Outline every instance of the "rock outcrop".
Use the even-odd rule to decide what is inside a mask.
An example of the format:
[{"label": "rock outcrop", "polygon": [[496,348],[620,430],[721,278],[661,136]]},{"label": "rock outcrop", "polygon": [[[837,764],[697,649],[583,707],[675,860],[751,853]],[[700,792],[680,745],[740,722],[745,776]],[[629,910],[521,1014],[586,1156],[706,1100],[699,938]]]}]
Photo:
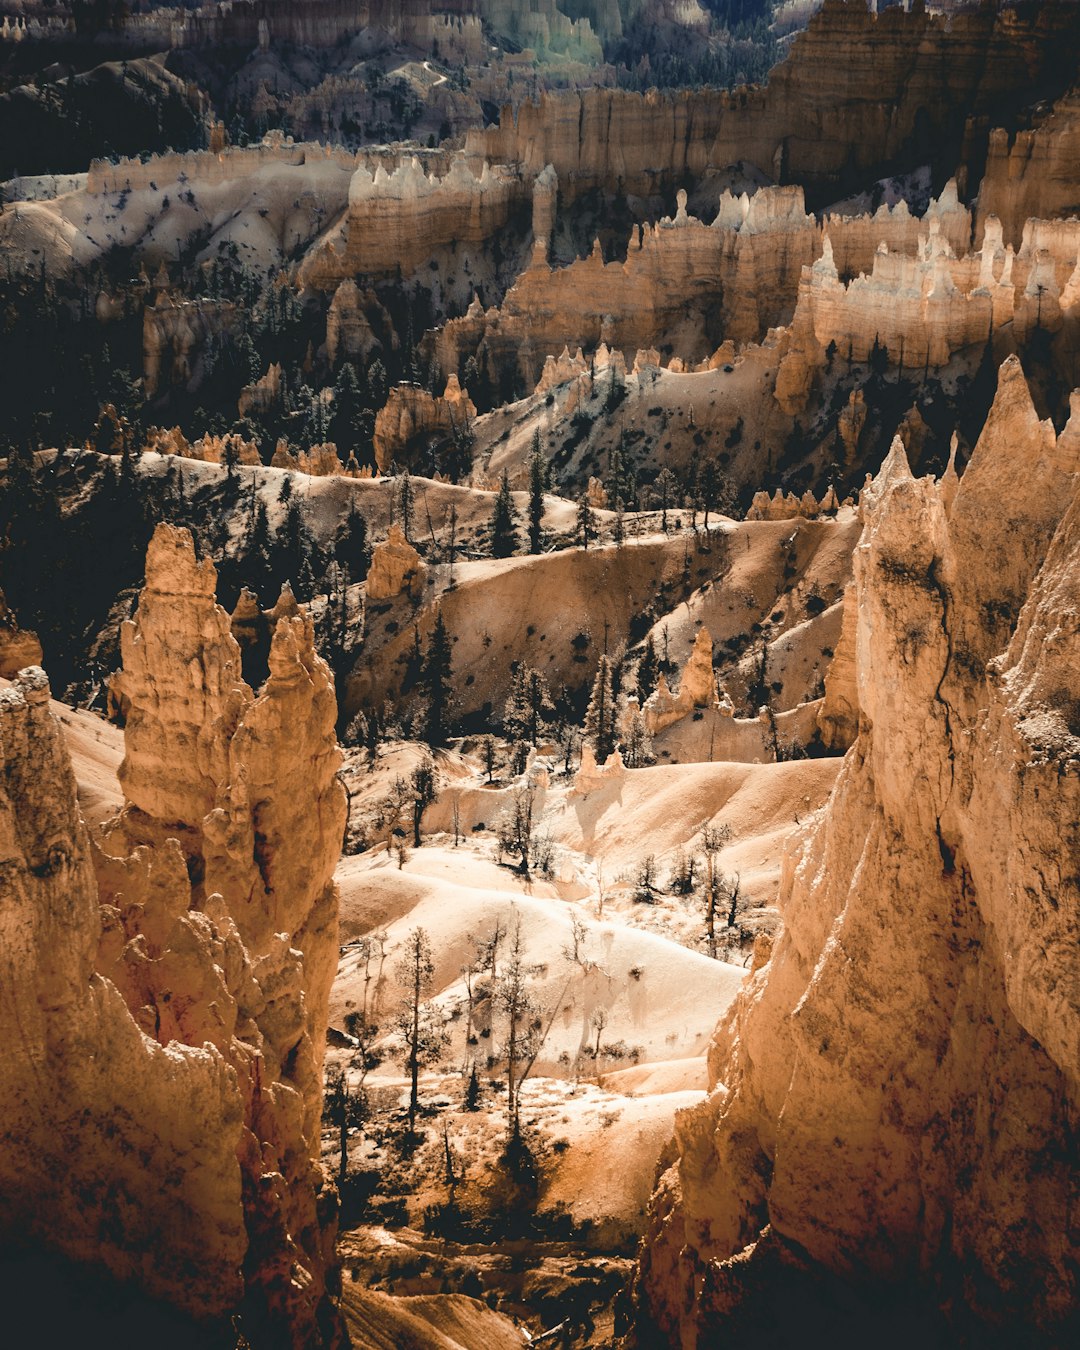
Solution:
[{"label": "rock outcrop", "polygon": [[197,562],[188,532],[160,525],[150,545],[140,609],[122,629],[123,668],[114,690],[126,719],[121,782],[127,804],[95,844],[79,816],[71,768],[43,673],[31,667],[0,700],[3,747],[4,949],[7,972],[0,986],[5,1124],[0,1150],[0,1231],[110,1274],[203,1320],[223,1318],[244,1303],[244,1325],[298,1346],[333,1340],[334,1312],[329,1305],[336,1205],[318,1160],[322,1060],[329,992],[337,957],[337,900],[332,878],[345,822],[345,796],[338,782],[333,683],[303,615],[279,619],[271,642],[268,679],[257,695],[244,682],[228,615],[216,605],[214,566]]},{"label": "rock outcrop", "polygon": [[605,262],[598,240],[590,255],[561,268],[550,268],[544,249],[538,250],[497,309],[471,310],[439,331],[435,352],[443,368],[460,371],[469,355],[494,374],[516,370],[528,388],[543,377],[546,357],[564,348],[594,350],[603,343],[631,359],[639,349],[674,346],[687,359],[696,361],[712,354],[723,340],[748,341],[762,339],[769,327],[790,321],[803,271],[820,249],[820,230],[806,212],[799,188],[763,188],[752,196],[723,193],[715,219],[708,225],[687,213],[685,190],[678,193],[675,215],[632,230],[625,261]]},{"label": "rock outcrop", "polygon": [[828,487],[819,501],[809,489],[800,496],[790,492],[786,494],[778,487],[771,496],[764,490],[755,493],[745,519],[758,521],[802,518],[811,519],[836,512],[840,505],[833,487]]},{"label": "rock outcrop", "polygon": [[[692,649],[681,674],[679,688],[673,695],[667,684],[666,678],[662,673],[658,686],[644,703],[643,710],[648,735],[655,735],[685,717],[695,708],[711,707],[718,702],[718,692],[712,663],[713,645],[711,635],[703,626],[698,632]],[[733,714],[733,705],[728,701],[723,705],[728,716]]]},{"label": "rock outcrop", "polygon": [[823,746],[834,751],[845,751],[854,741],[858,733],[859,709],[856,669],[857,597],[854,587],[849,586],[844,595],[840,637],[824,681],[824,698],[816,716]]},{"label": "rock outcrop", "polygon": [[476,173],[485,162],[520,165],[532,177],[550,163],[559,177],[565,201],[620,181],[624,192],[640,196],[667,195],[683,181],[743,160],[776,182],[801,184],[813,193],[815,207],[836,199],[847,184],[860,187],[887,165],[933,163],[949,173],[964,155],[974,165],[980,164],[991,125],[1000,125],[1001,114],[1064,91],[1076,74],[1062,53],[1075,50],[1080,18],[1071,4],[1040,5],[1024,11],[984,6],[945,16],[917,7],[892,6],[876,14],[861,0],[827,0],[792,42],[787,58],[770,73],[768,87],[641,95],[605,89],[542,96],[539,103],[504,109],[498,125],[467,133],[465,150]]},{"label": "rock outcrop", "polygon": [[[1000,221],[991,217],[984,224],[982,247],[957,258],[937,218],[930,218],[928,232],[920,235],[917,255],[891,253],[884,240],[877,246],[871,275],[861,274],[846,283],[840,279],[829,235],[825,236],[822,254],[812,265],[804,268],[786,353],[781,362],[774,393],[782,409],[793,416],[804,410],[815,374],[828,347],[852,360],[867,361],[875,351],[892,365],[941,367],[960,350],[980,344],[1009,324],[1015,340],[1022,340],[1037,326],[1052,334],[1066,324],[1075,329],[1080,322],[1080,221],[1030,219],[1024,227],[1020,250],[1004,246]],[[857,440],[859,410],[853,405],[840,429],[847,448]]]},{"label": "rock outcrop", "polygon": [[1080,94],[1075,92],[1061,99],[1038,128],[1019,131],[1012,140],[1006,130],[998,127],[991,133],[985,173],[979,190],[978,223],[980,235],[989,217],[996,217],[1002,224],[1006,243],[1018,248],[1025,224],[1033,216],[1075,215],[1080,207]]},{"label": "rock outcrop", "polygon": [[374,548],[365,584],[366,599],[370,602],[388,600],[406,591],[414,600],[422,597],[427,575],[427,568],[416,549],[408,542],[400,525],[395,521],[390,527],[387,538]]},{"label": "rock outcrop", "polygon": [[179,427],[168,429],[150,428],[144,450],[164,455],[172,455],[201,462],[221,465],[229,463],[258,466],[262,463],[257,444],[253,441],[244,440],[238,433],[230,433],[220,436],[208,433],[190,444]]},{"label": "rock outcrop", "polygon": [[912,477],[899,440],[863,497],[864,531],[855,558],[855,658],[860,728],[826,809],[785,863],[780,900],[784,932],[718,1029],[709,1056],[711,1095],[677,1122],[677,1161],[662,1178],[637,1282],[641,1307],[665,1335],[689,1349],[717,1343],[726,1330],[748,1335],[806,1326],[833,1290],[867,1333],[878,1310],[901,1290],[907,1306],[949,1309],[959,1331],[980,1328],[981,1343],[1063,1345],[1073,1338],[1079,1306],[1075,1121],[1080,1095],[1080,970],[1076,860],[1080,853],[1080,640],[1076,617],[1080,569],[1080,397],[1062,435],[1038,420],[1019,365],[1013,357],[1002,367],[994,407],[958,487]]},{"label": "rock outcrop", "polygon": [[417,384],[400,384],[391,389],[386,403],[376,416],[373,439],[375,458],[380,472],[386,472],[395,461],[407,462],[418,445],[431,449],[466,436],[478,412],[466,390],[461,387],[456,373],[451,373],[443,396],[436,397]]},{"label": "rock outcrop", "polygon": [[347,272],[375,276],[400,274],[406,277],[427,261],[436,247],[452,244],[481,244],[506,226],[516,206],[531,205],[531,189],[513,169],[485,164],[478,176],[474,176],[463,159],[455,159],[445,178],[429,177],[416,158],[387,174],[380,164],[373,173],[363,166],[357,169],[349,188]]},{"label": "rock outcrop", "polygon": [[12,680],[20,670],[26,667],[39,665],[42,659],[42,649],[36,633],[20,629],[15,613],[9,607],[2,591],[0,591],[0,678]]}]

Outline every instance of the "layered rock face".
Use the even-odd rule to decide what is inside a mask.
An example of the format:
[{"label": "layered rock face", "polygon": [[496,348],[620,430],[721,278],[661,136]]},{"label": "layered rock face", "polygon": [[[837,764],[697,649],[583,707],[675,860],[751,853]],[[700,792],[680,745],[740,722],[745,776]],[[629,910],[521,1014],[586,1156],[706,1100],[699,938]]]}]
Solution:
[{"label": "layered rock face", "polygon": [[669,192],[681,179],[747,160],[775,181],[801,184],[827,194],[846,182],[865,181],[886,161],[935,162],[951,167],[958,162],[969,117],[967,153],[978,157],[977,128],[985,141],[991,116],[1000,120],[1013,107],[1061,91],[1075,75],[1064,53],[1075,50],[1080,20],[1072,4],[1049,4],[1001,12],[989,5],[944,17],[914,5],[909,13],[896,5],[874,15],[862,0],[827,0],[762,88],[666,95],[600,90],[544,97],[539,104],[504,110],[498,126],[467,133],[466,152],[478,173],[483,162],[516,163],[534,175],[551,162],[567,202],[586,191],[621,183],[625,192],[644,196]]},{"label": "layered rock face", "polygon": [[810,834],[786,862],[780,893],[784,933],[716,1032],[709,1059],[712,1094],[677,1123],[677,1162],[662,1178],[639,1274],[640,1306],[669,1339],[687,1348],[716,1344],[722,1332],[782,1333],[817,1311],[803,1299],[837,1281],[886,1307],[892,1291],[950,1309],[955,1332],[982,1328],[983,1343],[1063,1345],[1076,1333],[1079,1302],[1075,1122],[1080,1096],[1080,906],[1076,862],[1080,854],[1080,627],[1080,397],[1061,437],[1038,419],[1018,363],[1004,364],[993,409],[962,479],[913,479],[899,441],[863,498],[864,530],[855,558],[855,673],[859,727],[831,799]]},{"label": "layered rock face", "polygon": [[991,132],[985,172],[979,191],[979,226],[981,232],[988,217],[995,216],[1001,221],[1007,242],[1018,247],[1025,223],[1031,216],[1075,214],[1080,207],[1080,94],[1074,93],[1059,101],[1050,116],[1036,129],[1020,131],[1011,141],[1007,132],[999,128]]},{"label": "layered rock face", "polygon": [[558,269],[551,269],[541,248],[500,305],[484,313],[478,306],[444,326],[436,338],[436,354],[444,368],[459,370],[471,354],[494,374],[514,368],[529,387],[542,377],[546,358],[563,347],[594,349],[603,343],[632,357],[636,350],[669,344],[694,360],[710,354],[725,338],[755,342],[771,327],[791,319],[802,272],[820,250],[820,230],[806,213],[800,188],[773,188],[738,197],[724,192],[715,220],[709,226],[687,213],[685,191],[679,191],[675,215],[634,229],[624,262],[605,262],[598,242],[590,256]]},{"label": "layered rock face", "polygon": [[143,346],[144,386],[148,399],[157,394],[163,385],[186,384],[196,372],[196,362],[211,334],[231,333],[237,322],[236,306],[231,302],[206,300],[183,301],[166,292],[158,296],[153,306],[143,309]]},{"label": "layered rock face", "polygon": [[[957,352],[983,342],[996,331],[1011,325],[1015,341],[1023,341],[1036,326],[1051,334],[1066,327],[1074,338],[1071,346],[1062,346],[1061,358],[1077,376],[1075,332],[1080,325],[1080,225],[1074,220],[1030,220],[1025,224],[1019,251],[1004,245],[1002,225],[994,216],[985,221],[981,249],[956,256],[937,215],[929,218],[927,232],[920,234],[916,256],[892,252],[884,238],[878,245],[870,275],[860,273],[846,284],[840,278],[829,234],[825,234],[822,255],[803,271],[787,349],[779,370],[775,393],[782,408],[793,415],[802,411],[828,343],[864,362],[875,347],[884,348],[892,365],[941,367]],[[848,432],[857,442],[858,430],[849,425]],[[852,407],[848,420],[857,419],[857,410]]]},{"label": "layered rock face", "polygon": [[124,809],[96,845],[86,834],[59,725],[49,712],[47,679],[32,668],[2,698],[5,977],[0,988],[5,1126],[0,1149],[0,1230],[107,1272],[202,1319],[243,1308],[244,1324],[289,1345],[314,1345],[334,1337],[334,1316],[325,1299],[333,1252],[335,1200],[318,1161],[322,1050],[337,949],[337,907],[332,877],[346,816],[334,731],[336,708],[331,677],[314,650],[311,623],[300,615],[279,620],[271,643],[268,680],[257,695],[243,682],[229,618],[214,602],[214,567],[197,562],[188,532],[161,525],[151,542],[139,611],[122,632],[124,667],[113,692],[125,716]]},{"label": "layered rock face", "polygon": [[446,177],[429,177],[415,158],[388,174],[380,165],[372,172],[362,167],[355,172],[349,189],[347,272],[368,275],[409,275],[429,260],[434,249],[454,243],[469,245],[483,244],[507,225],[515,208],[531,205],[531,190],[515,171],[502,165],[485,165],[475,177],[462,158],[454,160]]}]

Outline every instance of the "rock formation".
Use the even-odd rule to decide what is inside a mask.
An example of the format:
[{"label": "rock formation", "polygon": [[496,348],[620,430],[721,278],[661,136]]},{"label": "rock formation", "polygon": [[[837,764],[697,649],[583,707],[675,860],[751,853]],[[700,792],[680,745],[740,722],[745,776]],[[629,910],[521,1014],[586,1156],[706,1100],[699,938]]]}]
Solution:
[{"label": "rock formation", "polygon": [[0,1150],[0,1231],[104,1271],[202,1319],[218,1319],[244,1304],[244,1324],[300,1346],[333,1336],[334,1315],[328,1305],[336,1206],[318,1160],[322,1059],[329,991],[337,959],[337,903],[332,877],[345,821],[344,794],[338,782],[333,680],[314,650],[311,623],[300,615],[277,622],[265,685],[256,695],[241,679],[239,649],[214,598],[215,568],[197,561],[188,532],[160,525],[150,545],[140,609],[122,631],[124,668],[115,685],[125,717],[124,808],[96,845],[82,822],[60,726],[49,711],[47,678],[36,667],[23,672],[2,700],[6,975],[0,987],[5,1128]]},{"label": "rock formation", "polygon": [[[713,706],[717,701],[717,688],[712,664],[713,645],[711,635],[703,626],[697,633],[693,647],[682,672],[677,693],[673,695],[667,685],[666,677],[662,674],[657,688],[645,702],[643,709],[647,731],[651,735],[655,735],[689,714],[693,709]],[[729,714],[734,710],[728,702],[725,706]]]},{"label": "rock formation", "polygon": [[144,309],[143,336],[144,385],[148,399],[158,393],[162,385],[186,384],[195,374],[197,360],[209,336],[232,331],[237,321],[236,307],[232,302],[201,299],[194,301],[179,300],[168,293],[158,294],[154,306]]},{"label": "rock formation", "polygon": [[[1032,219],[1025,224],[1020,250],[1004,247],[1001,225],[993,216],[986,221],[979,251],[956,257],[937,219],[931,219],[915,256],[892,254],[883,240],[878,246],[871,275],[861,274],[846,284],[840,279],[829,236],[825,236],[822,256],[803,270],[788,346],[777,376],[775,395],[783,411],[795,416],[805,408],[812,383],[829,344],[853,360],[866,361],[877,347],[892,365],[941,367],[958,351],[981,344],[1001,328],[1011,324],[1015,340],[1022,340],[1036,325],[1049,332],[1080,323],[1080,222]],[[858,409],[851,407],[845,444],[856,438]]]},{"label": "rock formation", "polygon": [[799,518],[813,519],[820,515],[834,513],[840,506],[833,488],[829,486],[819,501],[809,489],[800,496],[793,493],[785,493],[778,488],[771,497],[765,490],[755,493],[745,516],[746,520],[777,520]]},{"label": "rock formation", "polygon": [[470,354],[494,373],[515,368],[530,388],[542,378],[546,358],[564,347],[591,350],[604,343],[631,358],[640,349],[675,345],[685,358],[697,360],[713,352],[726,337],[739,341],[759,340],[769,327],[790,321],[803,268],[816,256],[821,232],[806,213],[800,188],[764,189],[749,197],[723,194],[715,220],[709,225],[687,214],[685,190],[678,191],[676,215],[633,229],[625,261],[605,262],[598,240],[590,255],[561,268],[549,267],[544,249],[538,250],[497,309],[472,311],[442,328],[436,342],[436,354],[443,368],[459,371]]},{"label": "rock formation", "polygon": [[361,292],[353,280],[347,279],[337,287],[327,313],[327,355],[332,366],[336,366],[340,358],[367,363],[380,346],[372,327],[368,313],[377,313],[383,321],[384,328],[392,331],[391,320],[372,291]]},{"label": "rock formation", "polygon": [[856,673],[857,596],[853,587],[849,586],[844,595],[841,634],[824,681],[824,697],[817,716],[822,742],[827,749],[838,751],[846,750],[854,741],[858,733],[859,706]]},{"label": "rock formation", "polygon": [[242,389],[238,401],[238,414],[242,418],[252,411],[263,412],[279,404],[282,400],[282,367],[280,363],[272,363],[260,379]]},{"label": "rock formation", "polygon": [[465,435],[477,414],[476,408],[467,392],[461,387],[456,373],[451,373],[443,396],[437,398],[418,385],[402,384],[390,390],[387,402],[376,416],[373,440],[376,462],[380,472],[386,472],[395,461],[407,462],[410,452],[422,441],[428,446],[446,442]]},{"label": "rock formation", "polygon": [[365,591],[368,602],[388,600],[406,591],[414,600],[422,597],[428,571],[417,551],[407,540],[399,524],[394,521],[385,540],[374,548],[366,581]]},{"label": "rock formation", "polygon": [[2,591],[0,591],[0,678],[11,680],[24,667],[39,665],[42,659],[42,649],[36,634],[20,628],[15,614],[9,607]]},{"label": "rock formation", "polygon": [[552,164],[567,200],[620,181],[625,192],[643,197],[669,194],[682,180],[744,160],[774,181],[801,184],[814,192],[815,206],[835,200],[847,183],[862,186],[884,164],[933,162],[950,172],[963,155],[978,164],[993,118],[1064,89],[1076,76],[1062,52],[1075,51],[1080,18],[1071,4],[1040,5],[1026,12],[983,6],[947,16],[893,6],[876,15],[860,0],[828,0],[792,42],[787,58],[770,73],[768,87],[641,95],[606,89],[543,96],[539,103],[504,109],[498,125],[467,133],[465,150],[476,173],[484,162],[520,165],[530,177]]},{"label": "rock formation", "polygon": [[256,442],[243,439],[238,433],[226,433],[223,437],[208,433],[190,444],[178,426],[168,430],[153,427],[149,432],[144,450],[164,455],[173,455],[201,462],[216,464],[226,464],[231,457],[234,463],[257,467],[262,462]]},{"label": "rock formation", "polygon": [[927,1305],[951,1308],[954,1321],[1005,1343],[1063,1345],[1073,1338],[1079,1301],[1074,1122],[1080,1091],[1077,857],[1080,853],[1080,739],[1076,594],[1080,579],[1080,396],[1061,436],[1037,418],[1018,361],[1003,365],[993,409],[958,487],[912,477],[899,440],[863,498],[864,530],[855,559],[855,665],[860,727],[826,809],[785,865],[780,900],[785,931],[717,1031],[709,1058],[711,1096],[677,1123],[677,1161],[662,1178],[637,1286],[642,1308],[666,1336],[689,1349],[715,1344],[725,1330],[773,1334],[815,1317],[810,1298],[842,1281],[847,1309],[867,1290],[866,1318],[900,1286],[910,1306],[914,1281]]},{"label": "rock formation", "polygon": [[486,163],[475,177],[463,158],[454,158],[445,177],[428,176],[416,157],[388,173],[380,164],[373,171],[359,166],[349,187],[347,250],[343,275],[362,274],[366,276],[409,275],[428,261],[436,249],[451,245],[480,245],[507,227],[515,208],[531,207],[531,188],[514,168]]},{"label": "rock formation", "polygon": [[1080,204],[1080,95],[1074,92],[1059,101],[1048,118],[1034,129],[1019,131],[1012,140],[1006,130],[997,127],[990,135],[985,173],[979,190],[978,217],[980,236],[990,216],[1001,221],[1006,243],[1018,248],[1025,224],[1031,217],[1075,214]]},{"label": "rock formation", "polygon": [[600,790],[612,784],[617,784],[627,772],[620,751],[617,747],[608,757],[602,765],[597,764],[594,750],[590,742],[585,741],[582,746],[580,761],[570,792],[570,796],[586,796],[591,792]]}]

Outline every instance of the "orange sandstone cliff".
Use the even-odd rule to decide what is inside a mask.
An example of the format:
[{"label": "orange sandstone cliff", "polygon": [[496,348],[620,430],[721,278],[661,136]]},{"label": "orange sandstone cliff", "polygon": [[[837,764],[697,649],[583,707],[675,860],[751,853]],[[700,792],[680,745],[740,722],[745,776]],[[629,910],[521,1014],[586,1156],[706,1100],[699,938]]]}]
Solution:
[{"label": "orange sandstone cliff", "polygon": [[864,531],[855,555],[857,734],[828,805],[785,865],[779,902],[785,926],[774,947],[759,950],[751,979],[716,1032],[709,1058],[711,1096],[676,1122],[676,1160],[660,1180],[637,1282],[641,1314],[673,1342],[692,1349],[750,1330],[775,1345],[823,1301],[866,1325],[921,1289],[926,1309],[947,1308],[954,1328],[977,1327],[983,1343],[1063,1345],[1075,1334],[1080,1295],[1075,1128],[1080,1097],[1080,880],[1080,626],[1080,398],[1062,434],[1038,419],[1017,359],[1003,365],[993,410],[962,478],[914,479],[899,441],[863,497]]},{"label": "orange sandstone cliff", "polygon": [[3,977],[0,984],[4,1126],[0,1141],[0,1232],[5,1240],[40,1247],[94,1268],[199,1318],[214,1320],[241,1308],[244,1329],[268,1329],[282,1344],[315,1345],[334,1340],[336,1319],[326,1296],[332,1273],[336,1200],[318,1161],[322,1053],[337,949],[337,900],[332,878],[344,825],[346,800],[338,780],[333,686],[305,616],[281,618],[273,635],[269,678],[257,694],[244,683],[228,616],[215,602],[213,564],[197,561],[187,531],[161,525],[151,541],[139,609],[122,634],[124,668],[113,690],[125,715],[124,809],[96,840],[81,819],[71,765],[43,671],[28,667],[0,697]]}]

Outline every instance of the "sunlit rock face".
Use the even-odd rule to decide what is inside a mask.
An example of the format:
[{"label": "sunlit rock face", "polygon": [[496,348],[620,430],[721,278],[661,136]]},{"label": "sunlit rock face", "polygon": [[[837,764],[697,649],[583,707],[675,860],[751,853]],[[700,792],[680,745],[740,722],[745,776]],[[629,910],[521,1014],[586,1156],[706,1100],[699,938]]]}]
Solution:
[{"label": "sunlit rock face", "polygon": [[71,766],[43,672],[30,667],[1,696],[4,979],[0,991],[5,1129],[0,1144],[0,1230],[107,1272],[202,1319],[220,1317],[241,1304],[292,1344],[317,1344],[335,1333],[325,1294],[332,1267],[336,1205],[317,1158],[327,1001],[337,955],[337,903],[332,878],[346,816],[334,732],[336,708],[330,673],[314,651],[309,619],[284,615],[272,635],[269,677],[257,695],[243,682],[229,618],[214,601],[214,567],[197,561],[188,532],[161,525],[151,541],[140,608],[123,629],[124,669],[113,692],[125,716],[124,809],[95,843],[80,818]]},{"label": "sunlit rock face", "polygon": [[781,889],[782,935],[716,1032],[709,1060],[713,1094],[677,1124],[678,1160],[661,1179],[638,1281],[641,1312],[680,1345],[702,1348],[726,1328],[775,1326],[786,1289],[827,1288],[832,1276],[887,1300],[890,1289],[911,1288],[993,1332],[1062,1345],[1078,1300],[1074,1122],[1078,1098],[1080,777],[1080,625],[1080,421],[1076,413],[1060,436],[1037,417],[1018,361],[1009,358],[984,431],[961,480],[914,479],[899,441],[863,497],[864,531],[855,559],[855,674],[858,733],[827,806],[785,868]]}]

